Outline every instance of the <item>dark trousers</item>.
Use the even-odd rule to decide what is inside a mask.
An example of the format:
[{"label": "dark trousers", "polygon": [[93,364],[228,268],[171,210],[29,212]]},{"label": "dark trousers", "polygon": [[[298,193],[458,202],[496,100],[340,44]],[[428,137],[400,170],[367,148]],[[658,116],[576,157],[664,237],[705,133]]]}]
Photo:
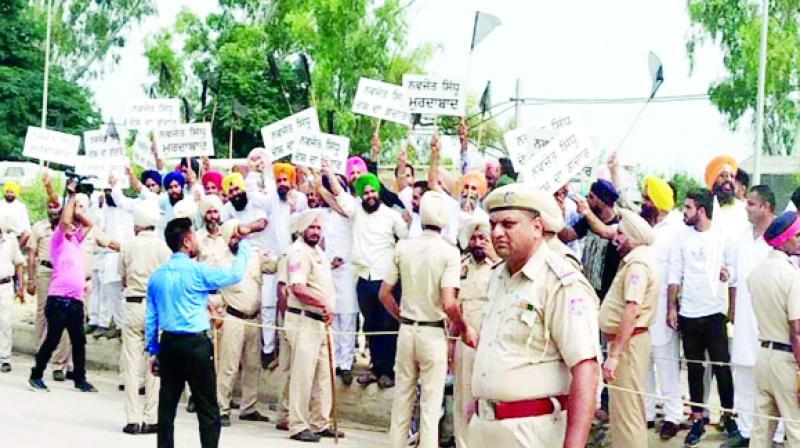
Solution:
[{"label": "dark trousers", "polygon": [[[385,309],[379,298],[379,292],[382,281],[372,281],[359,278],[357,284],[357,295],[360,310],[364,317],[364,332],[399,331],[399,324]],[[379,377],[384,375],[394,379],[394,368],[397,344],[397,334],[392,335],[383,335],[367,336],[372,363],[372,372]],[[398,283],[393,291],[394,299],[399,302],[400,288]]]},{"label": "dark trousers", "polygon": [[64,330],[68,333],[72,347],[74,380],[76,384],[85,382],[85,361],[86,353],[85,349],[86,339],[83,331],[84,319],[84,307],[83,302],[71,298],[48,296],[44,312],[47,323],[46,337],[35,357],[35,365],[32,369],[31,379],[41,379],[53,352],[57,347]]},{"label": "dark trousers", "polygon": [[201,446],[205,448],[217,448],[219,441],[221,428],[219,411],[216,396],[216,381],[214,367],[212,343],[205,334],[180,334],[163,332],[160,340],[158,360],[159,364],[160,384],[158,412],[158,448],[174,448],[174,421],[178,404],[185,385],[188,382],[193,400],[195,404],[199,427]]},{"label": "dark trousers", "polygon": [[[711,361],[729,363],[730,357],[725,315],[719,313],[710,316],[695,318],[680,317],[680,330],[683,339],[684,355],[687,361],[705,361],[706,351]],[[733,408],[734,402],[734,395],[731,368],[728,366],[712,365],[713,374],[716,378],[721,405],[726,408]],[[691,401],[699,403],[704,401],[704,385],[705,365],[700,363],[688,362],[688,380]],[[692,406],[692,412],[697,413],[703,412],[703,407]]]}]

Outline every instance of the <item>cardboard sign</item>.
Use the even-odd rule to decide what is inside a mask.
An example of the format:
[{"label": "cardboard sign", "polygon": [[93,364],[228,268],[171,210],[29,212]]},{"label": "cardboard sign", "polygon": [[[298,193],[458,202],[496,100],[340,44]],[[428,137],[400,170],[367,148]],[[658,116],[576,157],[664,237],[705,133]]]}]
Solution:
[{"label": "cardboard sign", "polygon": [[504,134],[504,141],[510,157],[514,166],[518,171],[522,170],[524,166],[528,165],[531,159],[555,137],[556,133],[537,125],[529,126],[519,127]]},{"label": "cardboard sign", "polygon": [[346,162],[349,155],[349,138],[341,136],[329,134],[320,134],[323,138],[322,153],[322,157],[328,160],[331,167],[334,173],[345,174],[346,168]]},{"label": "cardboard sign", "polygon": [[89,176],[95,178],[93,182],[97,188],[105,188],[109,187],[108,181],[110,174],[115,177],[118,186],[124,189],[129,187],[129,179],[126,173],[126,167],[130,165],[128,159],[124,157],[119,157],[100,159],[96,157],[86,156],[77,156],[75,163],[75,170],[78,175],[85,176]]},{"label": "cardboard sign", "polygon": [[31,126],[29,126],[27,132],[24,144],[23,155],[29,157],[61,164],[65,165],[74,166],[80,144],[81,138],[78,136]]},{"label": "cardboard sign", "polygon": [[549,143],[535,154],[521,170],[525,181],[549,193],[554,193],[593,160],[596,150],[594,146],[582,127],[572,126],[566,128],[565,132],[561,132]]},{"label": "cardboard sign", "polygon": [[148,99],[132,104],[128,110],[127,123],[127,128],[145,132],[153,130],[157,128],[176,125],[181,123],[180,107],[180,103],[179,99],[172,98],[168,99]]},{"label": "cardboard sign", "polygon": [[176,158],[210,156],[214,156],[213,140],[210,123],[193,123],[189,124],[183,124],[160,128],[155,131],[155,142],[160,156],[164,158]]},{"label": "cardboard sign", "polygon": [[315,169],[320,169],[322,159],[328,160],[332,170],[336,173],[345,174],[346,161],[349,153],[349,138],[331,134],[320,133],[315,135],[301,135],[294,146],[294,151],[292,155],[292,163],[296,165],[304,166]]},{"label": "cardboard sign", "polygon": [[299,166],[303,166],[315,169],[320,169],[321,167],[323,141],[320,135],[301,135],[297,140],[293,146],[292,160],[292,164]]},{"label": "cardboard sign", "polygon": [[374,117],[383,120],[397,123],[408,126],[411,124],[411,117],[408,106],[408,97],[405,89],[401,86],[361,77],[359,81],[357,92],[353,102],[352,111],[359,114]]},{"label": "cardboard sign", "polygon": [[112,136],[108,135],[107,129],[98,129],[100,130],[85,131],[83,136],[84,142],[84,152],[87,157],[90,157],[103,159],[119,157],[126,157],[124,145],[121,136]]},{"label": "cardboard sign", "polygon": [[293,154],[295,145],[301,135],[314,135],[319,134],[320,130],[318,116],[315,108],[309,108],[305,110],[262,128],[261,132],[265,148],[270,155],[271,160],[279,159]]},{"label": "cardboard sign", "polygon": [[151,144],[144,133],[139,132],[136,137],[133,144],[133,163],[145,169],[153,170],[157,168],[156,161],[152,151],[151,150]]},{"label": "cardboard sign", "polygon": [[403,75],[403,84],[408,96],[409,112],[435,115],[464,116],[466,108],[466,87],[462,80],[453,78],[437,78],[424,75]]}]

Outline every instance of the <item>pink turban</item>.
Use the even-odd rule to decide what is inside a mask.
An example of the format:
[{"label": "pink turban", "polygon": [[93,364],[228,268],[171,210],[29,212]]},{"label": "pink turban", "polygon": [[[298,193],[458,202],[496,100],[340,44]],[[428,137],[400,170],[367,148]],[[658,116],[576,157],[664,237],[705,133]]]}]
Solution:
[{"label": "pink turban", "polygon": [[204,188],[210,182],[216,185],[217,190],[222,190],[222,182],[223,176],[220,172],[214,171],[207,171],[202,177],[202,184]]},{"label": "pink turban", "polygon": [[356,156],[353,156],[347,159],[346,166],[346,176],[349,180],[351,178],[354,168],[358,168],[362,175],[368,172],[367,166],[364,160],[360,157]]}]

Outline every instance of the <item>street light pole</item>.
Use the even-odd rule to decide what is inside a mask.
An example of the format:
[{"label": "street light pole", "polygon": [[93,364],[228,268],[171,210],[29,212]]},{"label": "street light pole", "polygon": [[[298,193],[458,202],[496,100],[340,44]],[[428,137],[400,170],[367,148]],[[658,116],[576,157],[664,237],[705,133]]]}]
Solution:
[{"label": "street light pole", "polygon": [[42,102],[41,125],[42,128],[46,128],[48,96],[49,72],[50,46],[52,22],[52,0],[47,0],[47,22],[46,31],[45,54],[45,59]]},{"label": "street light pole", "polygon": [[764,133],[765,84],[766,73],[767,53],[768,26],[769,20],[769,0],[762,0],[762,10],[759,61],[756,120],[756,137],[754,157],[754,165],[753,182],[757,185],[761,183],[761,161]]}]

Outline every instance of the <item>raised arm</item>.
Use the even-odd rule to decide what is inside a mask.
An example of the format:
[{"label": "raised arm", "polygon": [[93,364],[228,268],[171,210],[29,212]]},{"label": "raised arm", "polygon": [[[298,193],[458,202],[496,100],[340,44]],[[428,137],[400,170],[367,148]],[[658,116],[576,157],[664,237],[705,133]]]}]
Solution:
[{"label": "raised arm", "polygon": [[439,157],[440,144],[438,134],[434,134],[431,141],[431,154],[430,165],[428,175],[428,186],[430,190],[440,191],[438,175]]},{"label": "raised arm", "polygon": [[197,288],[201,290],[210,291],[220,289],[238,283],[244,275],[251,252],[251,246],[250,242],[246,240],[242,240],[239,245],[239,248],[233,265],[228,268],[218,268],[209,266],[201,263],[200,268],[201,283]]}]

